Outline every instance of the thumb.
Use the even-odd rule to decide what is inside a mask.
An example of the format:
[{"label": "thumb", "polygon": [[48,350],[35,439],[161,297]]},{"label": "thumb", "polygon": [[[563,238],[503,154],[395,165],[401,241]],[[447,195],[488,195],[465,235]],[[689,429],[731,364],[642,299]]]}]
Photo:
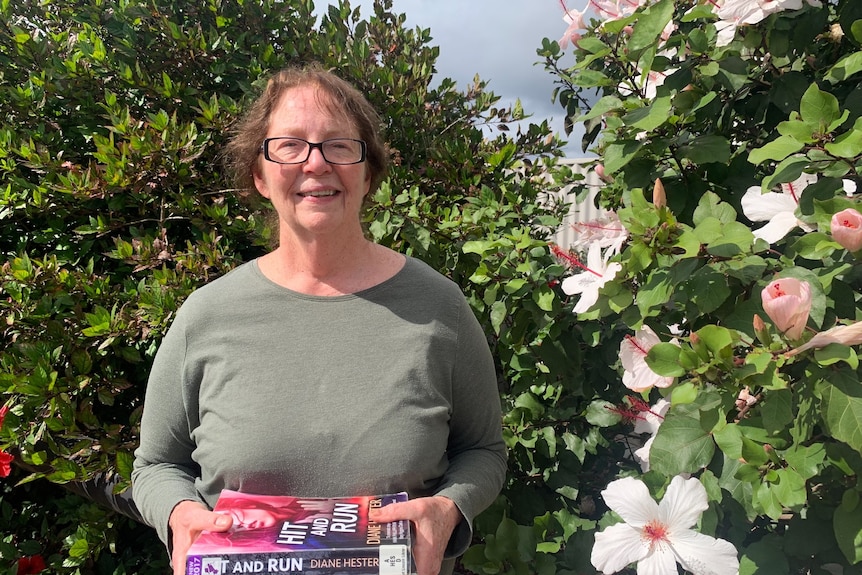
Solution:
[{"label": "thumb", "polygon": [[219,513],[212,513],[211,524],[207,529],[211,531],[220,532],[227,531],[233,524],[233,520],[231,516]]}]

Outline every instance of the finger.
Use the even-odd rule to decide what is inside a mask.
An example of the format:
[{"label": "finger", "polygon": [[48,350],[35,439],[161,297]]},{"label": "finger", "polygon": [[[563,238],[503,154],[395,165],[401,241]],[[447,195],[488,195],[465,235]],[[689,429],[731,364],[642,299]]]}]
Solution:
[{"label": "finger", "polygon": [[380,508],[374,508],[369,511],[369,519],[373,521],[382,523],[391,522],[399,520],[409,520],[413,521],[418,518],[419,513],[416,509],[415,500],[392,503]]}]

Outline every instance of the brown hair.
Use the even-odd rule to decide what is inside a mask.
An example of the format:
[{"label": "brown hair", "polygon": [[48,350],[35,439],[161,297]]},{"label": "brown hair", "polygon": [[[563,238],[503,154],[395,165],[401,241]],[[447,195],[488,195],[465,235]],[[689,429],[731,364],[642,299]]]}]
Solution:
[{"label": "brown hair", "polygon": [[357,129],[360,138],[366,142],[367,150],[366,162],[370,179],[370,193],[374,192],[386,176],[388,165],[388,152],[380,130],[380,117],[362,93],[349,83],[318,64],[314,63],[301,67],[286,68],[274,74],[268,81],[264,90],[234,129],[234,134],[225,149],[226,164],[237,189],[244,195],[255,190],[254,171],[260,159],[260,145],[268,132],[271,114],[283,94],[290,89],[305,86],[315,86],[320,92],[320,105],[335,117],[339,117]]}]

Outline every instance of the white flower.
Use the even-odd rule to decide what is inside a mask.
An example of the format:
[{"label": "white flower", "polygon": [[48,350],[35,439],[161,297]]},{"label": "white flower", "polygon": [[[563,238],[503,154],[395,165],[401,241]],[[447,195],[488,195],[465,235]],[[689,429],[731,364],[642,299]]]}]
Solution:
[{"label": "white flower", "polygon": [[[803,8],[802,0],[724,0],[716,12],[720,21],[715,24],[718,31],[716,46],[723,46],[732,42],[737,26],[757,24],[771,14],[785,10],[795,10]],[[806,0],[809,5],[818,8],[822,7],[820,0]]]},{"label": "white flower", "polygon": [[646,485],[642,481],[628,477],[611,482],[602,494],[606,504],[623,519],[624,523],[613,525],[596,534],[591,557],[592,564],[606,575],[618,572],[631,563],[638,562],[638,575],[677,575],[676,562],[695,575],[738,575],[739,563],[736,549],[730,542],[698,533],[692,529],[708,506],[706,490],[698,480],[675,476],[659,505],[653,500]]},{"label": "white flower", "polygon": [[771,192],[763,193],[759,186],[750,187],[741,199],[741,203],[745,216],[753,222],[768,221],[766,225],[754,230],[754,236],[765,240],[771,244],[776,242],[784,237],[793,229],[798,226],[807,231],[813,231],[812,227],[799,220],[795,213],[803,190],[810,184],[817,180],[817,175],[803,174],[793,182],[781,184],[781,193]]},{"label": "white flower", "polygon": [[[558,42],[559,46],[564,49],[568,47],[569,42],[577,43],[581,36],[581,31],[585,30],[586,26],[583,17],[584,13],[574,10],[566,10],[563,20],[568,24],[566,31]],[[563,6],[565,10],[565,2]]]},{"label": "white flower", "polygon": [[619,354],[624,371],[622,381],[625,386],[635,392],[641,392],[654,387],[666,388],[673,383],[674,378],[658,375],[646,364],[646,357],[649,349],[661,341],[652,329],[645,325],[633,336],[626,336],[621,343]]},{"label": "white flower", "polygon": [[594,10],[597,16],[604,21],[613,21],[625,17],[634,13],[638,7],[646,3],[647,0],[589,0],[588,7]]},{"label": "white flower", "polygon": [[628,232],[621,222],[617,214],[613,211],[605,211],[595,219],[584,222],[577,222],[572,225],[573,230],[577,233],[577,237],[572,247],[576,249],[582,249],[596,243],[602,248],[611,248],[611,252],[605,252],[613,254],[619,253],[624,243],[628,238]]},{"label": "white flower", "polygon": [[622,269],[622,265],[616,262],[612,263],[607,262],[613,254],[611,249],[607,250],[603,256],[599,243],[592,243],[588,249],[586,266],[578,262],[575,264],[585,271],[563,279],[561,288],[568,295],[580,294],[580,298],[573,311],[577,313],[583,313],[587,311],[597,302],[600,289]]},{"label": "white flower", "polygon": [[651,446],[667,411],[671,405],[671,402],[663,398],[659,400],[647,411],[640,412],[635,422],[634,429],[634,433],[649,433],[650,437],[646,441],[642,447],[634,451],[634,455],[640,464],[643,472],[646,473],[650,467],[649,459]]}]

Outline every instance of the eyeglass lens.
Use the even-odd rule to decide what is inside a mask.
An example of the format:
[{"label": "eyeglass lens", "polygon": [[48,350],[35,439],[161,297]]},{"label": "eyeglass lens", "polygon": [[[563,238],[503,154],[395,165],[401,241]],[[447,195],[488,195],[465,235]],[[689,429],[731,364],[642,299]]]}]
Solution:
[{"label": "eyeglass lens", "polygon": [[363,157],[362,141],[344,138],[329,139],[319,143],[312,143],[299,138],[286,138],[270,138],[265,141],[266,149],[269,159],[284,163],[302,163],[308,159],[312,148],[319,148],[326,162],[334,164],[349,164],[361,162]]}]

